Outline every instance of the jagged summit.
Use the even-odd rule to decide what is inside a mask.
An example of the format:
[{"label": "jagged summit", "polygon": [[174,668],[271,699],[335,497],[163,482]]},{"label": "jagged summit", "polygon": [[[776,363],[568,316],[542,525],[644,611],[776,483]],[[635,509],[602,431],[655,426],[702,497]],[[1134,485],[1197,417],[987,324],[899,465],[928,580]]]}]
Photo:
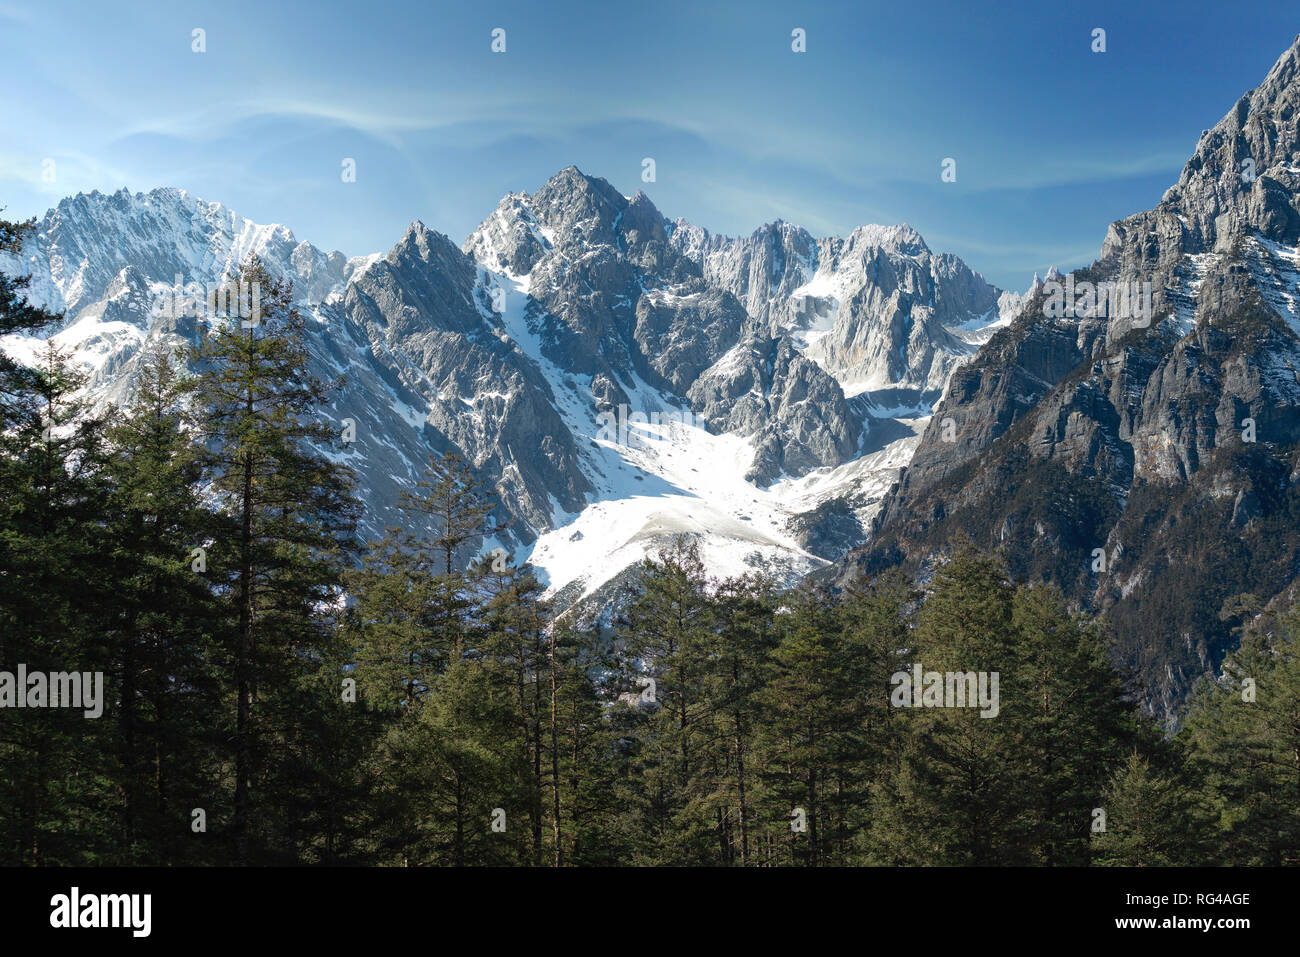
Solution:
[{"label": "jagged summit", "polygon": [[1293,44],[1277,61],[1261,85],[1243,96],[1213,128],[1204,131],[1177,182],[1168,189],[1155,209],[1112,223],[1102,246],[1102,258],[1128,255],[1121,268],[1136,267],[1135,240],[1141,235],[1154,233],[1155,245],[1141,252],[1141,261],[1171,263],[1183,255],[1223,251],[1244,234],[1256,233],[1272,241],[1292,245],[1300,240],[1300,168],[1296,157],[1300,140],[1296,120],[1300,110],[1300,44]]},{"label": "jagged summit", "polygon": [[873,246],[894,248],[912,255],[930,251],[920,233],[908,224],[904,223],[899,225],[887,226],[872,224],[857,227],[849,236],[849,243],[862,243]]},{"label": "jagged summit", "polygon": [[421,220],[415,219],[408,227],[401,238],[389,252],[389,256],[405,251],[409,251],[427,260],[430,256],[444,254],[447,249],[456,250],[455,244],[444,234],[425,225]]}]

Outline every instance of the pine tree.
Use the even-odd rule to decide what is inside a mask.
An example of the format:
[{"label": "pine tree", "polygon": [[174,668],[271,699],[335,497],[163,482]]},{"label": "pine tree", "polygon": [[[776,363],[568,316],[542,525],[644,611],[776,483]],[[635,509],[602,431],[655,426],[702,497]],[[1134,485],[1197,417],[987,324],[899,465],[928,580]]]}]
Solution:
[{"label": "pine tree", "polygon": [[[402,506],[412,517],[412,532],[392,531],[370,554],[363,569],[352,577],[356,596],[351,626],[359,638],[357,672],[363,687],[378,690],[379,705],[393,709],[396,717],[371,763],[380,787],[374,818],[382,849],[402,863],[472,863],[543,862],[542,671],[545,651],[545,613],[539,602],[540,584],[506,564],[498,552],[462,568],[472,544],[496,531],[486,524],[492,507],[473,473],[458,455],[431,459],[428,477],[402,498]],[[484,833],[481,825],[499,810],[499,821]]]},{"label": "pine tree", "polygon": [[[76,396],[84,381],[53,343],[48,343],[38,366],[6,376],[8,428],[0,432],[0,669],[14,674],[20,664],[35,672],[103,673],[108,665],[102,633],[108,550],[104,530],[105,499],[103,423]],[[53,864],[93,863],[113,853],[115,822],[102,794],[108,786],[112,746],[103,717],[111,711],[112,688],[103,687],[100,719],[87,719],[81,711],[65,707],[3,711],[0,771],[0,834],[6,860],[12,863]]]},{"label": "pine tree", "polygon": [[451,657],[451,642],[446,627],[440,627],[438,598],[442,591],[437,576],[418,560],[414,538],[395,528],[367,547],[361,566],[345,574],[354,603],[349,611],[349,631],[355,647],[356,679],[369,707],[410,712],[432,688],[435,678],[444,671]]},{"label": "pine tree", "polygon": [[213,543],[222,565],[229,568],[233,616],[230,650],[235,692],[234,806],[231,833],[236,860],[244,863],[273,852],[276,729],[293,723],[296,704],[288,694],[302,666],[302,657],[321,645],[325,628],[318,610],[339,600],[340,562],[350,550],[356,511],[349,472],[322,452],[338,438],[315,418],[329,394],[326,386],[310,376],[303,320],[293,305],[291,285],[272,278],[255,256],[242,265],[239,281],[260,292],[261,314],[218,324],[189,353],[197,375],[194,400],[202,437],[210,452],[209,468],[212,484],[233,527],[231,539]]},{"label": "pine tree", "polygon": [[462,653],[466,637],[479,628],[477,609],[485,598],[474,593],[482,578],[482,566],[472,574],[459,565],[470,560],[469,546],[496,531],[487,525],[492,506],[472,471],[460,456],[452,453],[430,458],[427,475],[400,496],[399,505],[408,517],[408,528],[389,528],[383,538],[367,547],[362,566],[347,576],[355,602],[350,624],[357,642],[357,676],[374,706],[410,709],[431,690],[434,678]]},{"label": "pine tree", "polygon": [[293,688],[300,707],[295,722],[287,726],[280,775],[285,781],[278,793],[285,806],[283,840],[296,863],[333,865],[372,864],[382,860],[372,814],[377,802],[376,781],[368,760],[379,746],[390,716],[387,712],[366,707],[355,685],[351,638],[342,621],[343,610],[335,608],[330,616],[334,620],[319,649],[309,657]]},{"label": "pine tree", "polygon": [[754,737],[763,717],[760,695],[769,674],[769,659],[779,640],[773,582],[760,576],[747,576],[722,582],[714,599],[716,623],[707,657],[709,667],[705,694],[715,725],[714,733],[722,746],[713,750],[721,765],[714,778],[721,862],[748,865],[753,859],[759,786]]},{"label": "pine tree", "polygon": [[470,545],[495,533],[496,528],[487,523],[493,508],[469,465],[458,453],[448,453],[441,457],[430,456],[426,477],[416,482],[416,491],[403,493],[399,504],[407,514],[413,535],[420,544],[414,558],[420,568],[436,571],[440,593],[435,601],[443,616],[436,626],[448,638],[453,658],[460,656],[466,633],[465,611],[473,601],[468,594],[472,584],[463,569],[470,563]]},{"label": "pine tree", "polygon": [[[0,348],[0,434],[39,413],[36,403],[39,372],[16,361]],[[63,316],[34,305],[28,299],[25,291],[30,284],[30,276],[10,276],[0,271],[0,337],[16,333],[38,333],[60,322]],[[19,258],[24,240],[35,228],[35,221],[15,222],[0,219],[0,252]]]},{"label": "pine tree", "polygon": [[1179,740],[1186,749],[1188,769],[1199,783],[1198,794],[1208,816],[1212,851],[1221,863],[1275,866],[1300,862],[1300,609],[1299,605],[1284,614],[1255,616],[1241,630],[1241,646],[1225,660],[1219,680],[1201,684],[1195,693]]},{"label": "pine tree", "polygon": [[779,643],[772,653],[773,675],[756,697],[763,719],[759,732],[763,779],[769,796],[765,809],[766,826],[773,840],[785,843],[788,861],[816,866],[830,863],[829,847],[834,829],[830,809],[834,793],[833,769],[841,756],[842,736],[849,728],[850,703],[843,701],[842,661],[837,659],[836,608],[822,595],[807,587],[787,596],[787,611],[781,617]]},{"label": "pine tree", "polygon": [[1134,749],[1123,764],[1119,765],[1103,796],[1102,807],[1106,817],[1093,817],[1097,823],[1093,843],[1096,863],[1108,866],[1173,866],[1197,863],[1195,850],[1196,818],[1193,807],[1193,794],[1176,774],[1164,774]]},{"label": "pine tree", "polygon": [[605,680],[619,669],[596,627],[585,631],[577,626],[571,612],[550,623],[547,635],[547,703],[544,761],[546,768],[552,866],[624,865],[637,858],[644,841],[637,819],[623,806],[625,791],[620,791],[620,782],[630,763],[624,732],[636,725],[632,710],[622,702],[610,703]]},{"label": "pine tree", "polygon": [[858,863],[869,860],[870,805],[872,784],[885,778],[899,757],[905,717],[890,705],[892,675],[911,664],[904,654],[911,640],[912,614],[920,595],[904,575],[895,568],[865,585],[848,588],[838,609],[840,627],[835,654],[842,670],[838,693],[844,722],[837,756],[832,768],[835,790],[830,806],[835,816],[835,844],[838,863]]},{"label": "pine tree", "polygon": [[703,566],[696,542],[679,537],[656,559],[643,562],[640,591],[628,608],[627,655],[643,665],[630,683],[647,707],[636,712],[642,723],[636,772],[640,777],[641,829],[648,843],[647,854],[668,864],[710,863],[716,854],[709,811],[700,804],[701,789],[709,786],[700,774],[706,765],[705,745],[711,738],[703,687],[706,676],[706,656],[711,643],[711,608]]},{"label": "pine tree", "polygon": [[1091,811],[1123,755],[1125,745],[1134,739],[1134,718],[1124,700],[1120,677],[1111,664],[1100,627],[1068,611],[1060,591],[1051,586],[1021,587],[1016,590],[1013,613],[1017,651],[1014,667],[1004,684],[1011,706],[1006,715],[1017,725],[1020,746],[1016,751],[1020,782],[1015,789],[1025,806],[1015,843],[1023,848],[1025,862],[1052,865],[1078,865],[1088,862]]},{"label": "pine tree", "polygon": [[[874,789],[871,840],[873,861],[894,864],[988,865],[1016,860],[1015,824],[1019,811],[1015,721],[1016,695],[999,684],[1000,708],[997,717],[984,717],[977,707],[910,707],[900,710],[905,736],[897,766]],[[920,610],[908,656],[926,672],[974,672],[1010,674],[1015,660],[1012,591],[999,562],[963,544],[935,574],[930,594]]]},{"label": "pine tree", "polygon": [[210,730],[220,724],[221,606],[212,585],[220,570],[207,567],[206,545],[227,532],[202,501],[203,455],[192,439],[196,426],[185,402],[189,381],[175,370],[167,353],[159,347],[141,361],[134,395],[122,417],[108,431],[111,450],[107,471],[110,487],[107,546],[110,612],[104,628],[112,682],[119,690],[117,725],[118,785],[122,794],[122,843],[128,859],[167,864],[194,859],[190,809],[207,804],[218,785],[211,772],[220,752]]},{"label": "pine tree", "polygon": [[517,743],[527,762],[527,780],[519,795],[527,810],[533,865],[545,864],[544,834],[546,777],[543,766],[545,747],[543,729],[546,719],[548,690],[546,682],[548,663],[547,609],[541,600],[542,586],[531,574],[517,571],[499,555],[482,558],[473,569],[484,593],[481,653],[499,693],[510,700],[516,724]]},{"label": "pine tree", "polygon": [[383,787],[402,810],[396,823],[403,829],[388,843],[400,852],[399,863],[459,866],[522,863],[531,859],[531,836],[519,784],[528,778],[526,753],[520,748],[509,703],[493,691],[491,673],[482,661],[466,658],[453,661],[422,705],[391,729],[382,750]]}]

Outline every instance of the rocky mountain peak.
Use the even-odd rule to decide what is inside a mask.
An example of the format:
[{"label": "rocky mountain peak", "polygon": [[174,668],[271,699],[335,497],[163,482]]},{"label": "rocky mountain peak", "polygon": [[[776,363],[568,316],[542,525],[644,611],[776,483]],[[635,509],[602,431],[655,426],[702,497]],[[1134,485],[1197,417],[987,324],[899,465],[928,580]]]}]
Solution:
[{"label": "rocky mountain peak", "polygon": [[[90,370],[93,401],[122,401],[148,349],[193,340],[204,332],[192,317],[161,321],[149,314],[149,299],[178,274],[205,284],[232,272],[249,251],[261,255],[270,271],[291,281],[307,326],[314,375],[345,383],[323,416],[335,424],[351,418],[358,442],[341,453],[367,491],[366,536],[394,522],[397,494],[420,474],[429,455],[456,450],[478,470],[511,530],[495,543],[517,550],[557,587],[597,588],[681,527],[706,537],[725,527],[716,556],[733,573],[771,560],[784,576],[801,574],[854,544],[917,436],[913,427],[891,417],[922,409],[918,396],[972,348],[943,329],[945,320],[969,320],[983,293],[957,257],[932,255],[912,227],[868,227],[847,240],[818,238],[780,218],[737,240],[664,216],[644,190],[625,198],[608,182],[569,166],[530,193],[508,192],[460,247],[417,218],[386,252],[351,259],[295,239],[287,227],[258,225],[179,190],[70,197],[47,215],[17,268],[32,274],[36,300],[76,310],[61,341]],[[879,381],[917,383],[916,395],[846,396],[843,384],[856,356],[888,367]],[[667,415],[671,424],[651,423],[660,446],[637,439],[639,418]],[[574,548],[604,548],[577,576],[569,572]],[[817,337],[862,354],[813,349]]]},{"label": "rocky mountain peak", "polygon": [[476,261],[491,269],[502,271],[511,275],[526,275],[552,247],[549,231],[541,226],[532,208],[529,196],[525,193],[508,193],[503,197],[495,211],[464,241],[463,251]]},{"label": "rocky mountain peak", "polygon": [[539,223],[553,231],[562,242],[582,244],[615,244],[615,225],[628,205],[628,200],[606,180],[584,174],[575,166],[570,166],[553,176],[530,197],[530,206]]},{"label": "rocky mountain peak", "polygon": [[667,221],[646,193],[638,189],[624,210],[619,230],[624,233],[635,230],[643,241],[653,240],[666,243],[668,238],[666,229]]},{"label": "rocky mountain peak", "polygon": [[931,253],[920,233],[906,223],[888,226],[871,224],[858,227],[852,231],[846,243],[849,249],[859,249],[864,246],[883,248],[900,255],[915,256]]},{"label": "rocky mountain peak", "polygon": [[1255,232],[1273,241],[1294,245],[1300,238],[1300,78],[1300,40],[1283,53],[1259,87],[1244,95],[1213,128],[1203,132],[1180,176],[1154,209],[1119,221],[1110,227],[1101,250],[1103,261],[1118,255],[1121,270],[1170,264],[1183,255],[1227,250],[1242,236]]},{"label": "rocky mountain peak", "polygon": [[427,226],[417,218],[409,226],[401,238],[389,251],[388,258],[393,259],[413,258],[425,263],[463,262],[463,254],[447,236]]},{"label": "rocky mountain peak", "polygon": [[314,275],[313,285],[323,296],[344,281],[346,259],[300,244],[287,226],[255,224],[218,203],[205,201],[179,188],[158,188],[145,193],[92,191],[63,199],[38,222],[36,240],[24,248],[22,270],[34,274],[32,293],[52,308],[67,311],[69,322],[102,298],[125,265],[134,265],[141,282],[172,285],[180,275],[182,282],[212,283],[234,274],[249,252],[262,255],[273,275],[285,275],[282,265],[297,255],[300,262],[309,257]]}]

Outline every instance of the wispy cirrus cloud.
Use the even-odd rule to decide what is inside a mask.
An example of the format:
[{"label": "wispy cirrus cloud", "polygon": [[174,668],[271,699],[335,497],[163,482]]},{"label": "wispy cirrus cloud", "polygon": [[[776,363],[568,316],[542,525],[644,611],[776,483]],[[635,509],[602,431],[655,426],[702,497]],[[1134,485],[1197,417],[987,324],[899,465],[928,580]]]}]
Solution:
[{"label": "wispy cirrus cloud", "polygon": [[[346,0],[321,0],[308,18],[298,8],[238,0],[188,3],[148,0],[119,9],[86,0],[31,7],[0,0],[0,56],[8,66],[0,198],[16,214],[40,213],[57,197],[80,189],[178,185],[262,221],[283,221],[316,243],[356,252],[385,248],[414,217],[457,238],[473,229],[506,190],[533,189],[570,162],[628,192],[642,187],[668,216],[683,216],[714,231],[741,235],[776,217],[803,224],[817,235],[844,234],[862,223],[910,221],[935,249],[956,251],[997,284],[1018,289],[1046,261],[1094,256],[1109,220],[1152,206],[1181,169],[1199,134],[1255,83],[1295,34],[1286,12],[1260,9],[1246,20],[1218,17],[1210,0],[1192,0],[1176,45],[1166,42],[1162,18],[1134,3],[1107,8],[1112,53],[1089,53],[1090,21],[1075,11],[1010,0],[972,21],[962,3],[789,5],[722,0],[705,11],[675,0],[650,8],[597,8],[565,0],[543,7],[518,0],[494,5],[490,25],[479,10],[398,0],[358,14]],[[492,54],[488,31],[499,23],[510,33],[507,53]],[[1213,72],[1188,66],[1227,47],[1235,52]],[[791,51],[792,17],[807,29],[807,53]],[[343,185],[338,171],[345,156],[357,162],[358,181]],[[940,182],[940,161],[957,158],[958,181]],[[656,158],[657,181],[641,182],[641,159]],[[191,30],[206,27],[206,52],[192,52]],[[57,161],[55,182],[40,177],[44,157]]]}]

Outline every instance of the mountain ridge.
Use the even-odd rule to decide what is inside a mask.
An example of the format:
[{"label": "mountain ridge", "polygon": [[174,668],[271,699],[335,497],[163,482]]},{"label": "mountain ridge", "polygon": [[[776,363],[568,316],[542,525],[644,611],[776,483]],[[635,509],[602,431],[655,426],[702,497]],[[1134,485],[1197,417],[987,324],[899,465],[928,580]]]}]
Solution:
[{"label": "mountain ridge", "polygon": [[[341,456],[357,470],[369,501],[361,532],[371,538],[401,519],[394,507],[398,494],[418,477],[429,455],[453,451],[466,457],[499,502],[494,521],[512,530],[474,543],[478,551],[502,546],[535,569],[554,594],[574,585],[586,597],[677,533],[698,535],[724,573],[769,564],[791,581],[835,556],[864,533],[872,508],[906,454],[947,369],[975,351],[969,342],[933,323],[933,296],[912,295],[919,283],[958,304],[969,268],[954,257],[936,257],[911,227],[864,227],[825,247],[861,253],[907,288],[873,296],[870,277],[854,275],[856,302],[823,295],[859,336],[889,336],[888,352],[913,311],[940,343],[918,336],[898,343],[924,373],[846,395],[839,373],[827,370],[797,326],[756,317],[732,290],[707,279],[704,266],[680,247],[683,220],[669,221],[642,190],[629,197],[571,165],[531,193],[508,193],[461,245],[415,218],[388,251],[351,257],[300,241],[286,225],[260,225],[178,188],[82,194],[61,201],[41,219],[21,261],[5,260],[5,269],[33,274],[32,299],[67,312],[53,336],[88,372],[92,400],[119,403],[129,394],[137,363],[149,348],[196,342],[208,319],[193,315],[153,315],[152,303],[191,282],[207,286],[227,280],[250,251],[261,255],[272,275],[294,281],[296,303],[306,317],[313,372],[345,384],[323,416],[339,427],[351,418],[358,438]],[[577,547],[595,514],[616,537],[593,554]],[[662,428],[636,420],[610,443],[601,423],[630,416],[673,423]],[[10,337],[4,348],[31,361],[41,340]],[[978,327],[991,314],[944,312],[951,321]],[[791,270],[784,280],[791,293],[817,274]],[[1002,293],[982,286],[981,309]],[[783,223],[781,229],[814,242],[803,228]],[[775,311],[792,318],[800,306],[783,303]]]}]

